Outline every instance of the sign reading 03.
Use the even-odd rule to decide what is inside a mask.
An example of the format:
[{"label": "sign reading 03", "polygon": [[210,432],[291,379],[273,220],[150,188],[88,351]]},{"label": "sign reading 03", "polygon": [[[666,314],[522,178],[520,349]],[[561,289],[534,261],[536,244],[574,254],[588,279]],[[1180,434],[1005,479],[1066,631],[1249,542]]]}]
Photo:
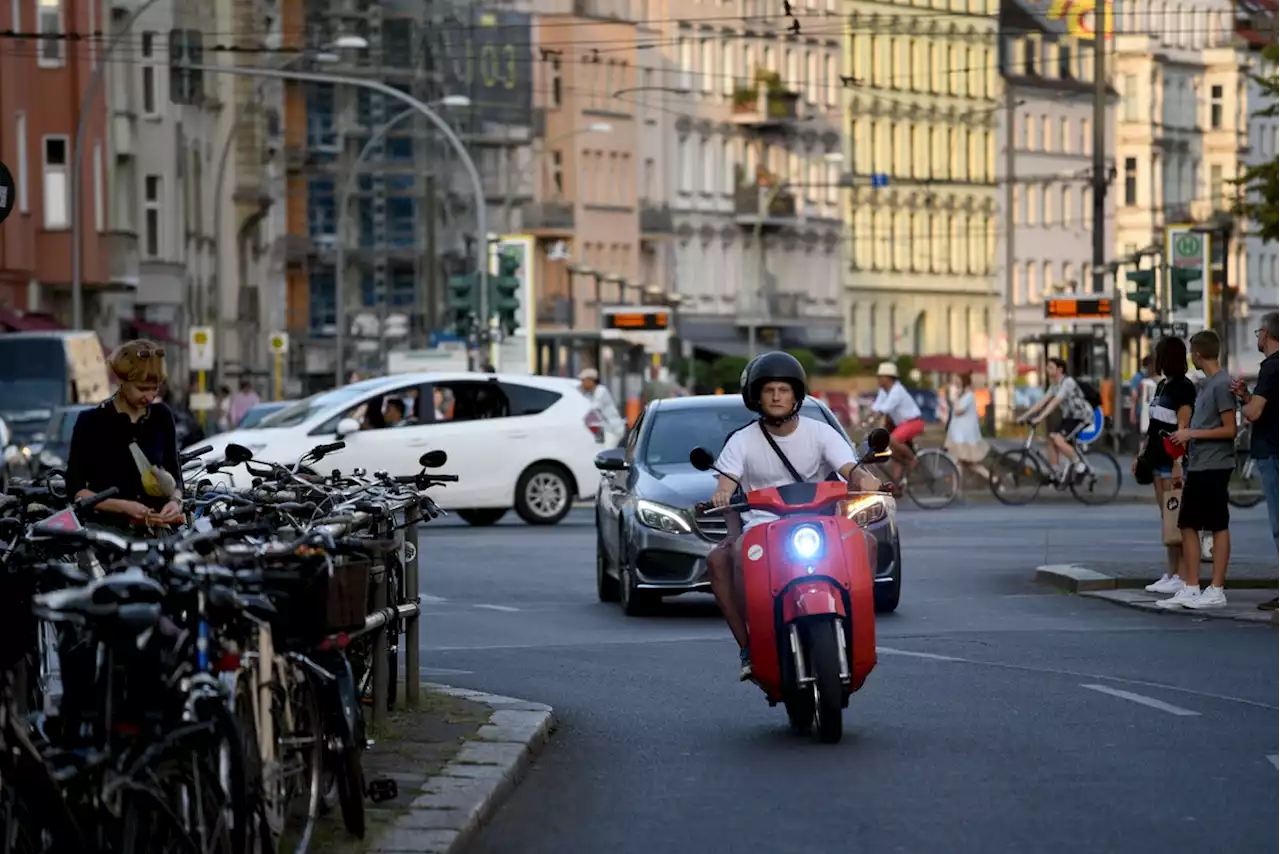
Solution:
[{"label": "sign reading 03", "polygon": [[1057,298],[1045,300],[1045,318],[1050,319],[1097,319],[1110,318],[1112,314],[1112,301],[1106,298],[1096,299]]},{"label": "sign reading 03", "polygon": [[[532,87],[533,59],[531,43],[531,17],[527,14],[502,10],[489,10],[473,8],[463,13],[465,20],[452,25],[446,36],[446,55],[452,67],[454,81],[463,85],[456,91],[471,98],[473,111],[481,120],[501,123],[526,124],[532,121]],[[446,84],[445,91],[453,91]]]}]

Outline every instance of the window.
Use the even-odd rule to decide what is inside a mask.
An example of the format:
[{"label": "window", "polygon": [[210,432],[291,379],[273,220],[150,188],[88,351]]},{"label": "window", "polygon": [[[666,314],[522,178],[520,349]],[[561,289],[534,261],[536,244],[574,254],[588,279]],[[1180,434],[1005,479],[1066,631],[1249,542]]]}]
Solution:
[{"label": "window", "polygon": [[45,136],[43,140],[44,227],[48,230],[61,230],[69,227],[69,190],[68,177],[69,147],[68,136]]},{"label": "window", "polygon": [[1223,118],[1223,86],[1214,84],[1211,88],[1210,113],[1210,129],[1221,129]]},{"label": "window", "polygon": [[1072,150],[1069,129],[1069,120],[1066,118],[1061,118],[1059,125],[1060,146],[1062,153],[1071,153]]},{"label": "window", "polygon": [[687,194],[692,191],[694,166],[690,150],[690,139],[687,135],[679,138],[677,150],[678,188],[679,193]]},{"label": "window", "polygon": [[820,88],[819,57],[812,51],[806,51],[805,58],[805,69],[806,77],[804,89],[806,94],[806,100],[813,105],[820,102]]},{"label": "window", "polygon": [[1020,265],[1015,265],[1012,270],[1012,279],[1013,301],[1015,305],[1022,305],[1026,303],[1026,297],[1025,282],[1023,274],[1023,267]]},{"label": "window", "polygon": [[144,223],[143,250],[145,255],[150,258],[156,258],[160,256],[161,200],[161,177],[148,174],[145,178],[144,203],[145,219]]},{"label": "window", "polygon": [[62,0],[37,0],[37,16],[38,32],[41,38],[37,56],[37,66],[41,68],[61,68],[65,62],[65,51]]},{"label": "window", "polygon": [[1037,283],[1037,274],[1038,270],[1035,262],[1027,262],[1026,267],[1026,280],[1027,302],[1033,304],[1040,301],[1040,292]]},{"label": "window", "polygon": [[1032,185],[1027,188],[1028,201],[1027,220],[1027,225],[1037,225],[1039,220],[1041,188],[1036,185]]},{"label": "window", "polygon": [[828,55],[825,59],[825,76],[826,102],[828,106],[833,106],[837,104],[839,100],[839,89],[840,81],[835,57]]},{"label": "window", "polygon": [[1064,185],[1061,191],[1060,216],[1060,223],[1065,227],[1079,226],[1076,220],[1075,213],[1072,208],[1072,188]]},{"label": "window", "polygon": [[561,394],[553,391],[515,383],[500,383],[500,387],[505,394],[509,404],[511,416],[536,415],[544,411],[561,398]]},{"label": "window", "polygon": [[1072,55],[1070,46],[1064,43],[1059,43],[1058,51],[1059,51],[1058,57],[1059,61],[1058,66],[1058,76],[1063,79],[1068,79],[1072,78]]},{"label": "window", "polygon": [[686,38],[680,38],[678,42],[679,50],[679,67],[678,88],[685,91],[692,90],[692,68],[694,63],[692,42]]},{"label": "window", "polygon": [[557,56],[550,59],[551,107],[558,107],[562,105],[563,89],[561,61]]},{"label": "window", "polygon": [[1138,78],[1133,75],[1128,75],[1123,78],[1122,96],[1123,108],[1123,119],[1129,121],[1136,121],[1139,117],[1138,91],[1137,90]]},{"label": "window", "polygon": [[105,228],[105,204],[103,150],[101,141],[95,141],[92,157],[93,205],[95,231],[102,232]]},{"label": "window", "polygon": [[149,31],[142,34],[141,43],[141,54],[144,61],[141,68],[142,110],[144,115],[156,115],[156,67],[150,63],[154,50],[154,39],[155,33]]},{"label": "window", "polygon": [[1223,206],[1223,170],[1222,165],[1210,165],[1209,174],[1209,194],[1212,207],[1215,210],[1220,210]]},{"label": "window", "polygon": [[1052,198],[1053,194],[1050,187],[1045,186],[1041,194],[1041,211],[1040,218],[1042,226],[1049,226],[1054,224],[1054,220],[1052,206]]},{"label": "window", "polygon": [[563,167],[563,157],[562,153],[558,151],[554,151],[551,158],[552,162],[552,180],[555,196],[558,198],[562,197],[564,192]]},{"label": "window", "polygon": [[29,204],[28,179],[29,173],[27,131],[27,120],[25,112],[18,111],[15,115],[15,129],[17,153],[17,164],[16,185],[18,214],[29,214]]},{"label": "window", "polygon": [[1080,146],[1079,150],[1081,154],[1092,152],[1093,148],[1093,143],[1090,119],[1083,117],[1080,121]]},{"label": "window", "polygon": [[1016,148],[1023,150],[1029,150],[1031,142],[1031,117],[1029,113],[1023,113],[1020,117],[1017,123],[1017,137]]},{"label": "window", "polygon": [[1124,204],[1127,206],[1135,206],[1137,203],[1137,158],[1129,157],[1124,160]]},{"label": "window", "polygon": [[699,58],[700,64],[701,92],[710,94],[713,90],[713,86],[715,67],[713,52],[713,42],[709,39],[701,39],[700,43]]},{"label": "window", "polygon": [[735,77],[733,71],[733,46],[730,40],[726,39],[721,42],[721,60],[720,81],[722,94],[727,98],[732,96],[735,86]]}]

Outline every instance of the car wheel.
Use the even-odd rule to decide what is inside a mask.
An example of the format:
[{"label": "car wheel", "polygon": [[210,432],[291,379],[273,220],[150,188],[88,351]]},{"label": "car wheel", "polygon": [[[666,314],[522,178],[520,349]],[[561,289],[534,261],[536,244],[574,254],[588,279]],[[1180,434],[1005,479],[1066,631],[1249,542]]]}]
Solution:
[{"label": "car wheel", "polygon": [[623,545],[619,543],[620,553],[618,571],[619,578],[618,583],[620,596],[619,600],[623,611],[627,616],[641,616],[649,614],[659,599],[650,592],[638,588],[638,579],[634,568],[630,566],[626,556],[622,553]]},{"label": "car wheel", "polygon": [[507,508],[471,508],[456,511],[458,516],[472,526],[479,527],[491,526],[501,520],[507,511]]},{"label": "car wheel", "polygon": [[[597,529],[596,558],[596,569],[597,591],[599,601],[609,603],[619,602],[620,598],[619,581],[608,573],[610,569],[605,545],[601,534]],[[599,522],[597,517],[597,527]]]},{"label": "car wheel", "polygon": [[874,587],[874,608],[877,613],[893,613],[899,605],[902,573],[900,547],[896,551],[896,564],[891,583],[877,583]]},{"label": "car wheel", "polygon": [[524,472],[517,483],[515,510],[526,523],[533,525],[552,525],[562,520],[571,509],[574,496],[570,478],[566,470],[559,465],[542,463],[532,466]]}]

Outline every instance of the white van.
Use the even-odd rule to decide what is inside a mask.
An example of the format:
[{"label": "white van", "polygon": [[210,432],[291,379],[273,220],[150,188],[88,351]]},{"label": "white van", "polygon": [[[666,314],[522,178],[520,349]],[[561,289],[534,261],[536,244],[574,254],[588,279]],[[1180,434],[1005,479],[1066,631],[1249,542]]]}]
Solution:
[{"label": "white van", "polygon": [[73,404],[92,404],[106,399],[112,391],[101,342],[95,332],[42,331],[0,334],[0,413],[13,433],[12,442],[20,446],[29,444],[47,424],[55,407]]}]

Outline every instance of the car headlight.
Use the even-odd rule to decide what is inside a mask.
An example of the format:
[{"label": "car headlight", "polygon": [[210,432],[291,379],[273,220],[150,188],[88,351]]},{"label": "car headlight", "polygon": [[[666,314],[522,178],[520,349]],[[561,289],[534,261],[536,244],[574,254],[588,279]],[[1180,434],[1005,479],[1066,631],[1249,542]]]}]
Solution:
[{"label": "car headlight", "polygon": [[887,517],[889,508],[888,503],[884,497],[877,495],[866,495],[857,498],[853,498],[843,502],[840,512],[861,527],[866,527],[881,521]]},{"label": "car headlight", "polygon": [[822,536],[817,528],[805,525],[793,530],[791,538],[792,548],[801,559],[810,559],[817,555],[822,545]]},{"label": "car headlight", "polygon": [[637,519],[645,526],[673,534],[685,534],[693,532],[691,526],[681,511],[670,507],[646,500],[637,500],[636,511]]}]

